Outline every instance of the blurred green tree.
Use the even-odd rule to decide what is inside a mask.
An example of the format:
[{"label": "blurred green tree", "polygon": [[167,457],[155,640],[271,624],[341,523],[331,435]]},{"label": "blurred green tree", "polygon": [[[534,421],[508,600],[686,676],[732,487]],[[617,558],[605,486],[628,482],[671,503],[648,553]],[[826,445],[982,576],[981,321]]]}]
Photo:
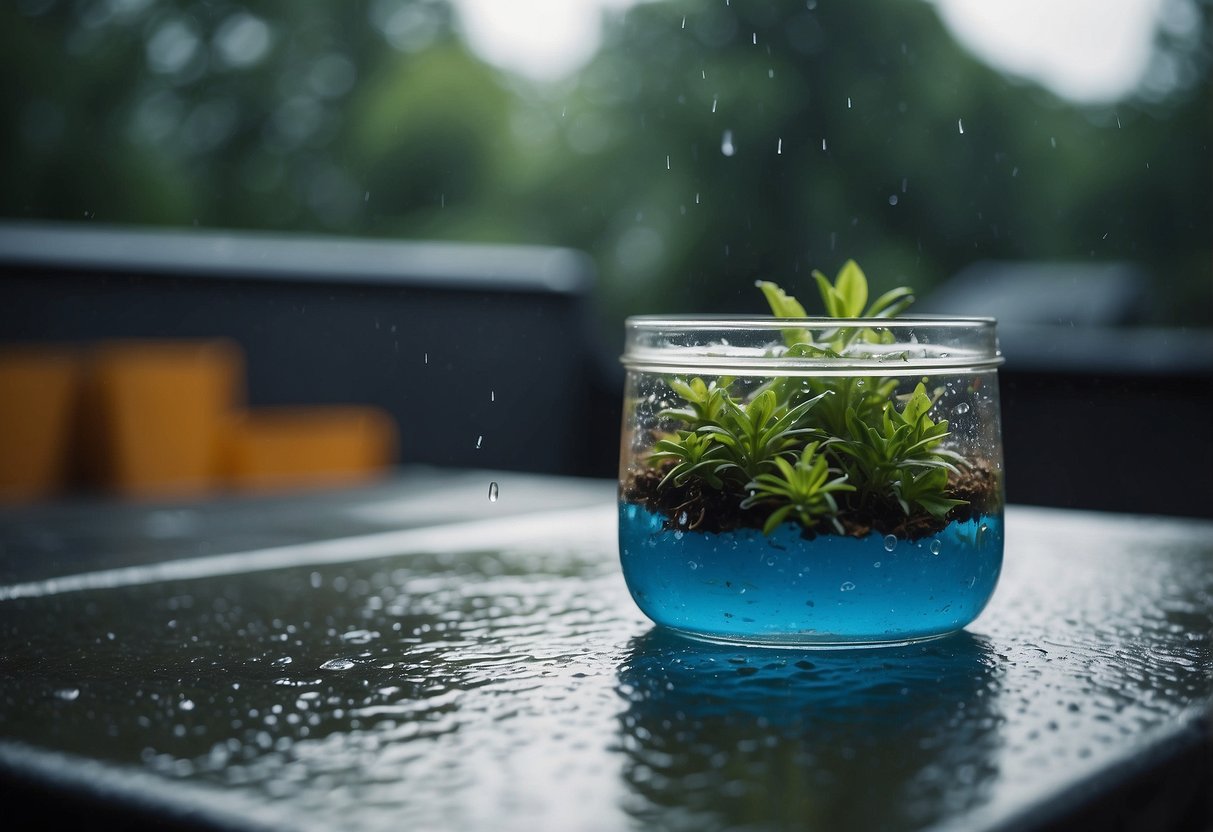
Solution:
[{"label": "blurred green tree", "polygon": [[492,70],[462,44],[453,10],[437,0],[377,0],[367,3],[229,2],[225,0],[19,0],[0,9],[0,111],[8,128],[0,137],[0,215],[15,217],[268,229],[568,245],[589,250],[600,266],[605,319],[641,311],[759,309],[753,279],[769,276],[795,288],[815,266],[830,272],[847,257],[859,257],[878,291],[905,282],[925,290],[976,259],[1130,260],[1143,264],[1157,279],[1155,319],[1176,323],[1213,323],[1208,233],[1213,224],[1208,67],[1212,6],[1199,4],[1200,77],[1159,102],[1140,96],[1108,106],[1078,106],[997,74],[956,44],[928,3],[791,4],[770,0],[646,2],[610,17],[600,53],[572,80],[542,85]]}]

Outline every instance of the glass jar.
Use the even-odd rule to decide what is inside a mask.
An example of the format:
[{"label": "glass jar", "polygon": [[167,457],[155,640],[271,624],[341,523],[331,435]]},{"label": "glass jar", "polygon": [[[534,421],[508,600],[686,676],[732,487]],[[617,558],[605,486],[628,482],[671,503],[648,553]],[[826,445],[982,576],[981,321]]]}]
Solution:
[{"label": "glass jar", "polygon": [[1003,546],[1003,480],[997,368],[1001,363],[993,319],[823,319],[632,317],[627,322],[619,512],[621,561],[627,585],[638,606],[655,623],[711,641],[830,647],[900,644],[958,631],[976,618],[990,599],[1001,571]]}]

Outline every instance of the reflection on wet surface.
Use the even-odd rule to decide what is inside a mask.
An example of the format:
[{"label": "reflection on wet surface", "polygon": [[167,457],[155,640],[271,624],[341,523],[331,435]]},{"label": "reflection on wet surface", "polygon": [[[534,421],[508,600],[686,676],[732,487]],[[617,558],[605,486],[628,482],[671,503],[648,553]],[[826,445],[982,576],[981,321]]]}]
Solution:
[{"label": "reflection on wet surface", "polygon": [[200,788],[211,811],[237,819],[254,804],[270,822],[293,828],[751,828],[924,828],[944,821],[980,829],[1127,753],[1213,698],[1209,635],[1213,629],[1213,544],[1206,525],[1160,527],[1020,510],[1009,513],[1007,569],[991,607],[966,634],[918,645],[863,651],[820,652],[726,647],[690,641],[651,628],[635,610],[618,575],[612,505],[591,522],[553,524],[538,542],[493,550],[433,552],[64,592],[0,601],[0,750],[9,766],[30,746],[103,760],[169,788],[150,788],[160,800]]},{"label": "reflection on wet surface", "polygon": [[733,828],[759,819],[778,828],[904,828],[963,811],[983,802],[996,772],[995,756],[999,745],[999,667],[988,642],[968,633],[918,645],[873,650],[808,653],[790,650],[747,651],[686,641],[655,630],[635,640],[620,673],[621,689],[630,706],[620,718],[625,756],[624,777],[640,799],[632,802],[633,816],[654,828]]}]

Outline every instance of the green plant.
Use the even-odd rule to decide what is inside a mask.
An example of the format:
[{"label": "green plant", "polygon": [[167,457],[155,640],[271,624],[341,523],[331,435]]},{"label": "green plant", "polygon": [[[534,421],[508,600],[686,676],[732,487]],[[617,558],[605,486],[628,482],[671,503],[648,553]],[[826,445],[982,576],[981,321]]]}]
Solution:
[{"label": "green plant", "polygon": [[[792,519],[808,530],[827,520],[833,529],[843,534],[842,518],[861,510],[875,517],[898,511],[908,518],[921,513],[940,521],[965,501],[949,495],[952,481],[968,463],[960,455],[942,445],[950,434],[947,421],[929,416],[941,392],[929,392],[921,381],[908,395],[898,396],[898,378],[823,375],[773,378],[746,395],[731,395],[732,379],[673,378],[668,385],[681,402],[659,413],[679,426],[656,443],[649,461],[666,469],[660,484],[684,485],[696,478],[703,487],[735,496],[739,509],[765,511],[764,533]],[[783,346],[774,348],[780,355],[814,358],[843,357],[849,350],[892,342],[888,330],[851,321],[888,319],[904,311],[915,300],[909,287],[898,287],[870,302],[866,277],[855,261],[847,261],[833,282],[819,272],[812,273],[827,315],[848,325],[811,329],[790,325],[782,329]],[[757,282],[776,317],[789,320],[809,317],[801,303],[773,282]]]},{"label": "green plant", "polygon": [[775,503],[775,507],[765,522],[763,529],[764,534],[769,534],[790,516],[794,516],[804,527],[811,528],[824,518],[830,519],[840,533],[843,529],[837,518],[839,510],[834,494],[839,492],[854,491],[854,487],[846,482],[846,475],[830,478],[832,472],[824,455],[817,454],[819,442],[809,442],[793,465],[781,457],[774,459],[779,474],[762,473],[745,486],[752,494],[740,503],[742,508],[749,508],[767,502]]},{"label": "green plant", "polygon": [[946,420],[933,421],[928,414],[934,402],[926,393],[924,384],[919,383],[900,412],[889,402],[882,410],[877,425],[864,422],[853,409],[847,412],[848,435],[833,446],[842,456],[841,467],[858,483],[861,499],[878,499],[891,493],[906,514],[911,514],[911,504],[917,504],[934,516],[942,517],[949,509],[964,502],[946,498],[947,472],[957,472],[956,464],[965,464],[960,456],[938,446],[949,434]]}]

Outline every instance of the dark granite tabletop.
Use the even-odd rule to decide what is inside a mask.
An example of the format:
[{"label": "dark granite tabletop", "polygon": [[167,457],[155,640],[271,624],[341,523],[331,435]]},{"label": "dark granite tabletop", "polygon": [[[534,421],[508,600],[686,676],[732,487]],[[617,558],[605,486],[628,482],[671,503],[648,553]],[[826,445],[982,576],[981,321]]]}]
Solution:
[{"label": "dark granite tabletop", "polygon": [[1008,508],[1006,564],[1000,585],[986,613],[958,636],[904,647],[854,651],[749,649],[690,642],[654,629],[631,603],[617,566],[614,483],[496,473],[413,470],[390,482],[356,490],[157,506],[88,502],[0,510],[0,790],[11,817],[83,823],[114,817],[134,825],[232,829],[605,830],[634,829],[1047,829],[1092,822],[1102,828],[1207,828],[1213,824],[1213,655],[1213,523],[1018,507]]}]

